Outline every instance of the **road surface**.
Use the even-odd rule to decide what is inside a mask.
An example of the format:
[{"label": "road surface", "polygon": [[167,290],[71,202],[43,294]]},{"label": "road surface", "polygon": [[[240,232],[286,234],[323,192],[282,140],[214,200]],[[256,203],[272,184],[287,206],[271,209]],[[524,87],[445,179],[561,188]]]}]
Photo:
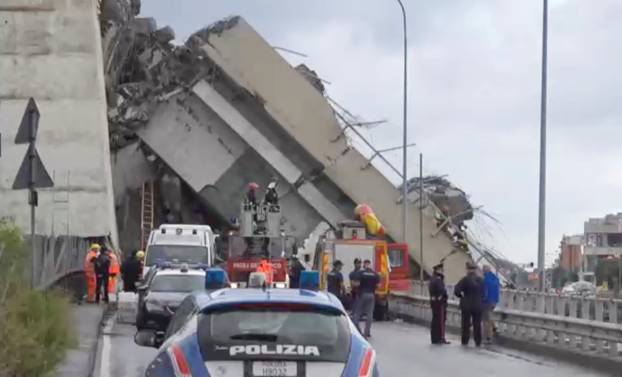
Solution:
[{"label": "road surface", "polygon": [[[402,323],[375,323],[372,332],[372,343],[377,351],[381,375],[385,377],[412,376],[441,377],[465,376],[488,377],[529,377],[533,376],[596,377],[608,375],[560,362],[494,346],[478,349],[473,346],[463,347],[455,336],[448,339],[453,343],[447,346],[433,346],[429,344],[429,333],[426,328]],[[156,353],[155,349],[136,346],[132,340],[136,329],[130,325],[116,323],[113,318],[104,331],[94,377],[142,377],[145,369]]]}]

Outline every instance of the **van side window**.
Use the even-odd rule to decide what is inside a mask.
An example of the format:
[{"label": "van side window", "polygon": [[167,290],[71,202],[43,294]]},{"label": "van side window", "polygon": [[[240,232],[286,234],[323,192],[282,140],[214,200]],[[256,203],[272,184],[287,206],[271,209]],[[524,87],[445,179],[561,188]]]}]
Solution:
[{"label": "van side window", "polygon": [[171,336],[178,332],[187,322],[192,315],[196,312],[198,308],[192,295],[190,295],[184,299],[176,311],[171,320],[165,334],[165,339],[167,339]]}]

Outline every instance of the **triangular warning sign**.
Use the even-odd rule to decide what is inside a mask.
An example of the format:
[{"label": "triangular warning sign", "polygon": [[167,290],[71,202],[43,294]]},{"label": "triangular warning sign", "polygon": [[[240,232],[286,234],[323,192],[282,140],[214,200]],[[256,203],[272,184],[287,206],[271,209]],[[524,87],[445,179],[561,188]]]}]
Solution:
[{"label": "triangular warning sign", "polygon": [[[35,148],[34,171],[35,175],[34,186],[36,188],[46,188],[54,186],[52,179],[43,164]],[[27,152],[23,160],[14,182],[12,188],[16,190],[29,188],[30,183],[31,169],[29,158],[29,152]]]},{"label": "triangular warning sign", "polygon": [[34,125],[33,129],[34,133],[31,137],[35,137],[37,132],[40,117],[40,113],[35,101],[33,98],[30,98],[23,116],[16,136],[15,143],[20,144],[29,143],[31,135],[31,123]]}]

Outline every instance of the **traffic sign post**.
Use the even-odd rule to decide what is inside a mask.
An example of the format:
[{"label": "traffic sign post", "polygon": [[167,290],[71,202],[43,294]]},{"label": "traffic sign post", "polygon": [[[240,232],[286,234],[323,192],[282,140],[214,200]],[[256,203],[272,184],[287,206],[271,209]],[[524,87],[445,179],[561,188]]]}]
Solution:
[{"label": "traffic sign post", "polygon": [[35,235],[35,210],[38,204],[38,193],[35,188],[42,188],[53,187],[53,182],[41,160],[35,146],[40,117],[40,113],[34,99],[30,98],[23,116],[21,122],[15,141],[16,144],[29,144],[27,152],[23,160],[12,187],[14,190],[25,189],[29,189],[29,196],[28,203],[31,208],[31,247],[32,251],[31,264],[31,286],[35,288],[36,264]]}]

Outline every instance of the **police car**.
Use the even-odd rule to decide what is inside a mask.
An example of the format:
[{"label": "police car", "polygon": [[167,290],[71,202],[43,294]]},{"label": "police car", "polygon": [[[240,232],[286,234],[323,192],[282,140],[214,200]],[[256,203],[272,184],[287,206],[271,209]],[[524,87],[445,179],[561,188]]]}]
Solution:
[{"label": "police car", "polygon": [[331,294],[305,289],[222,289],[210,292],[195,292],[184,300],[172,319],[166,333],[160,334],[150,331],[139,331],[134,340],[141,346],[159,347],[159,353],[145,371],[145,377],[193,376],[198,377],[258,377],[271,376],[316,377],[340,376],[344,377],[379,376],[374,349],[358,332],[338,299]]},{"label": "police car", "polygon": [[151,272],[148,279],[144,285],[138,287],[139,294],[136,321],[136,326],[138,329],[151,328],[158,330],[165,330],[170,319],[184,298],[193,291],[204,290],[206,271],[201,268],[190,269],[186,264],[180,267],[168,266],[159,267]]}]

